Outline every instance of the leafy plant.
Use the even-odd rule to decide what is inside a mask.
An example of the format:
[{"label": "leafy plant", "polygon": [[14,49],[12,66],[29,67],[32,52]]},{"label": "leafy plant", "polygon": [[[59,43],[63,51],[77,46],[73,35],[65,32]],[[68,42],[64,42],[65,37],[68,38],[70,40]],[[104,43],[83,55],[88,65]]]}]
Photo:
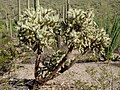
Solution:
[{"label": "leafy plant", "polygon": [[116,49],[120,42],[119,40],[120,38],[120,16],[118,15],[116,15],[113,20],[112,26],[108,19],[106,22],[105,29],[109,35],[111,39],[111,43],[110,44],[105,50],[105,59],[108,60],[110,59],[114,50]]},{"label": "leafy plant", "polygon": [[[66,22],[61,21],[56,11],[52,9],[46,9],[41,7],[41,9],[39,10],[34,10],[33,8],[29,9],[26,9],[21,16],[21,20],[19,21],[17,26],[18,32],[18,36],[20,40],[21,44],[26,45],[36,53],[37,57],[36,56],[35,67],[35,76],[36,82],[42,85],[49,80],[53,79],[54,78],[70,68],[76,61],[76,57],[68,58],[69,54],[75,49],[79,50],[79,53],[83,55],[84,54],[91,50],[95,52],[99,52],[103,53],[104,49],[105,46],[106,48],[109,44],[110,39],[108,33],[107,35],[104,29],[99,29],[93,18],[94,18],[93,10],[92,9],[85,11],[81,9],[74,9],[72,8],[68,10],[68,17],[66,18]],[[58,47],[57,46],[57,40],[59,40],[55,38],[59,35],[61,40],[61,45],[62,47],[66,47],[64,50]],[[50,51],[50,53],[47,52]]]}]

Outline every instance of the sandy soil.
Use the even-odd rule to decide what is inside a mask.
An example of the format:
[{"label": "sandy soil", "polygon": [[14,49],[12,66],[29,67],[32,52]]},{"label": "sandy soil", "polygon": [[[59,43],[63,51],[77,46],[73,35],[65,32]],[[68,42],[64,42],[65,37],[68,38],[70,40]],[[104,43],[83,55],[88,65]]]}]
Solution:
[{"label": "sandy soil", "polygon": [[[111,72],[115,75],[120,74],[120,62],[113,62],[109,65],[105,63],[101,62],[96,62],[98,63],[92,62],[88,62],[90,63],[76,63],[68,70],[62,74],[52,80],[51,79],[48,83],[47,81],[48,86],[46,86],[40,87],[42,88],[38,90],[80,90],[81,89],[77,89],[74,85],[75,81],[80,80],[84,81],[91,82],[91,80],[92,80],[90,76],[86,71],[87,68],[89,67],[93,67],[97,69],[98,70],[100,69],[98,68],[104,66],[106,67],[108,71],[113,71]],[[10,73],[10,77],[11,76],[16,79],[21,80],[33,80],[34,78],[34,64],[17,64],[16,67],[17,69],[13,72]],[[19,82],[17,86],[16,84],[12,86],[10,86],[14,89],[12,90],[29,90],[28,87],[23,86],[25,85],[19,85]],[[7,76],[3,76],[4,79]],[[13,80],[15,82],[17,82],[17,80]],[[13,79],[9,79],[11,80]],[[12,87],[14,86],[14,88]],[[67,89],[66,88],[67,85]],[[51,86],[52,85],[54,86]],[[71,86],[72,85],[74,86]],[[64,89],[63,88],[64,86]]]},{"label": "sandy soil", "polygon": [[[113,72],[114,74],[118,74],[120,70],[120,62],[113,62],[109,65],[104,63],[97,62],[99,63],[91,62],[89,63],[78,63],[74,64],[71,68],[59,76],[54,79],[48,82],[51,83],[51,82],[54,83],[54,82],[57,83],[61,84],[68,83],[73,83],[74,80],[79,80],[79,79],[87,81],[91,81],[91,78],[90,77],[85,70],[88,68],[86,67],[90,67],[88,66],[96,68],[98,71],[99,67],[104,66],[109,70]],[[24,79],[34,79],[34,64],[20,64],[19,66],[21,67],[13,73],[10,73],[15,77],[13,78]]]}]

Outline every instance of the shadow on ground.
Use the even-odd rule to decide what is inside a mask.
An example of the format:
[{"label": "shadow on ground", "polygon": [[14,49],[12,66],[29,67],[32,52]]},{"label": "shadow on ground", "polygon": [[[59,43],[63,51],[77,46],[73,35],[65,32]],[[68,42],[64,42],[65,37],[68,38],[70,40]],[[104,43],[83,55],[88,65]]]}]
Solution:
[{"label": "shadow on ground", "polygon": [[33,89],[33,85],[35,81],[34,79],[20,79],[12,78],[14,79],[10,79],[9,82],[9,86],[15,89],[16,90],[22,90],[20,89],[25,90],[32,90]]},{"label": "shadow on ground", "polygon": [[116,66],[120,68],[120,60],[119,62],[111,63],[111,65]]},{"label": "shadow on ground", "polygon": [[[10,79],[9,82],[9,87],[14,90],[33,90],[33,85],[35,81],[34,79],[19,79],[13,78],[15,79]],[[65,85],[67,84],[63,85],[54,83],[53,84],[49,83],[51,84],[46,84],[42,86],[38,86],[35,90],[79,90],[77,86],[75,84]]]}]

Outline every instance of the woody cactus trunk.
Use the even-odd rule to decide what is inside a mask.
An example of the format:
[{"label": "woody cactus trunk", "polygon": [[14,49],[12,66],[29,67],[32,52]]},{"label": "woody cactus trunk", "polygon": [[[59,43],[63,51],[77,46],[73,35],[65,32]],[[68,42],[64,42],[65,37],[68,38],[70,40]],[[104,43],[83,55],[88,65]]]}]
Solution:
[{"label": "woody cactus trunk", "polygon": [[[35,79],[38,84],[43,85],[48,81],[54,78],[62,73],[67,70],[76,62],[77,58],[78,57],[74,56],[70,59],[69,56],[73,50],[78,50],[80,55],[87,53],[87,51],[91,50],[95,53],[100,53],[98,52],[104,53],[104,47],[106,47],[109,45],[110,39],[108,35],[105,31],[106,30],[102,29],[98,28],[98,27],[94,20],[94,14],[92,9],[85,11],[81,9],[75,9],[71,8],[68,10],[69,9],[65,9],[63,10],[67,10],[66,13],[68,15],[62,14],[68,17],[64,19],[67,21],[61,21],[58,14],[56,10],[50,9],[41,8],[36,10],[34,8],[26,9],[21,16],[21,20],[18,21],[17,30],[18,28],[18,35],[20,42],[27,46],[31,49],[37,54],[37,57],[35,63]],[[59,34],[61,43],[61,47],[58,47],[58,40],[57,38]]]}]

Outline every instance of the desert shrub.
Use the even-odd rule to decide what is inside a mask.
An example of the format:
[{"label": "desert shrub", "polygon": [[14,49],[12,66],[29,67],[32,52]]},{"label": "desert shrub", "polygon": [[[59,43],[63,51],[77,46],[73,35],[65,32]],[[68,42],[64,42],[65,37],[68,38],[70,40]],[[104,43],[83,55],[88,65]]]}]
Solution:
[{"label": "desert shrub", "polygon": [[7,72],[9,68],[10,70],[10,66],[9,66],[13,60],[17,55],[17,53],[16,49],[14,45],[15,45],[15,42],[12,41],[11,37],[7,36],[7,34],[3,37],[5,38],[0,38],[0,44],[1,42],[0,49],[0,70],[4,70],[3,69],[5,70],[6,68]]},{"label": "desert shrub", "polygon": [[111,39],[109,46],[105,48],[105,55],[103,55],[104,60],[114,60],[114,61],[119,59],[116,58],[119,58],[119,55],[116,56],[113,54],[115,50],[119,45],[120,43],[119,38],[120,40],[120,15],[118,14],[119,15],[115,15],[112,19],[108,17],[103,20],[103,27],[104,27],[106,31],[109,35]]},{"label": "desert shrub", "polygon": [[119,38],[120,40],[120,15],[116,15],[114,18],[112,25],[112,27],[109,26],[111,25],[108,25],[109,27],[106,26],[106,30],[107,30],[109,34],[111,39],[111,43],[110,44],[105,50],[106,54],[105,52],[106,59],[110,59],[114,50],[117,48],[120,43]]},{"label": "desert shrub", "polygon": [[15,39],[16,38],[11,38],[10,33],[11,32],[6,30],[6,26],[4,21],[0,21],[0,35],[1,33],[0,38],[0,71],[5,71],[6,73],[9,69],[10,70],[11,63],[13,60],[17,55],[17,53],[15,45],[19,44],[17,43],[18,39],[17,38]]}]

